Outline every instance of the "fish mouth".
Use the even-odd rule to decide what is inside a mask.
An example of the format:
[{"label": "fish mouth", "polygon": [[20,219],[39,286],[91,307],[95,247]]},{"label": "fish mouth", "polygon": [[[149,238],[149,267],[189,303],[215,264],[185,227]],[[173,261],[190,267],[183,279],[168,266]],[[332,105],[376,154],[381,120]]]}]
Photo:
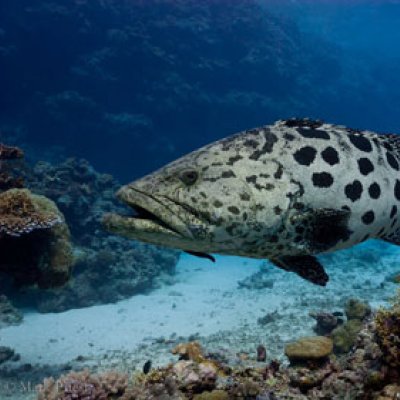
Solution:
[{"label": "fish mouth", "polygon": [[161,242],[165,245],[165,240],[173,245],[174,239],[183,238],[192,239],[193,235],[186,225],[178,216],[179,212],[178,205],[164,198],[162,200],[153,195],[144,192],[130,185],[125,185],[117,193],[117,198],[129,207],[133,211],[131,215],[120,215],[112,213],[105,216],[103,222],[107,230],[113,233],[116,233],[126,237],[153,243]]}]

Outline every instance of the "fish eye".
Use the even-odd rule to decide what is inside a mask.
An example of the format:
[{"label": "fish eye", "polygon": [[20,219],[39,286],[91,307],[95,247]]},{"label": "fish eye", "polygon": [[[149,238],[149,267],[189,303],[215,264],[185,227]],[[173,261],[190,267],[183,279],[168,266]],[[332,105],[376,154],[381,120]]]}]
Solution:
[{"label": "fish eye", "polygon": [[189,186],[194,184],[197,180],[199,175],[197,171],[195,170],[186,170],[182,172],[181,173],[179,177],[180,179],[184,184]]}]

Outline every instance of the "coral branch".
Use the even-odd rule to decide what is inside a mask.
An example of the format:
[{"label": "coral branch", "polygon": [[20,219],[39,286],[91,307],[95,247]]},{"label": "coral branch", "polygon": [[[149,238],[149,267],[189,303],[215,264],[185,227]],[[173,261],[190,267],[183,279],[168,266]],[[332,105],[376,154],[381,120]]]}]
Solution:
[{"label": "coral branch", "polygon": [[24,154],[22,150],[17,147],[8,146],[0,143],[0,160],[7,160],[18,159],[23,158]]}]

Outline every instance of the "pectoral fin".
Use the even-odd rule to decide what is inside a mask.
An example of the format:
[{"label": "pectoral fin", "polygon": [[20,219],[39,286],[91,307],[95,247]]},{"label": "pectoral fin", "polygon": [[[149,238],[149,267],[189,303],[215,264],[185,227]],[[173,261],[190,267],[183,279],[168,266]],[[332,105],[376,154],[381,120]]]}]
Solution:
[{"label": "pectoral fin", "polygon": [[270,260],[273,264],[282,269],[288,271],[294,272],[304,279],[321,286],[325,286],[329,279],[323,267],[319,262],[314,256],[307,255],[305,256],[291,256],[281,257],[276,259]]},{"label": "pectoral fin", "polygon": [[216,260],[215,259],[212,255],[204,253],[192,251],[185,251],[186,253],[197,257],[204,258],[208,259],[214,263],[215,263]]},{"label": "pectoral fin", "polygon": [[391,234],[387,235],[383,237],[381,237],[381,239],[389,243],[400,246],[400,232],[398,229],[397,231]]},{"label": "pectoral fin", "polygon": [[339,241],[348,239],[351,232],[348,227],[348,221],[350,214],[350,210],[324,208],[324,209],[305,210],[298,214],[292,217],[292,222],[306,227],[304,237],[304,244],[310,253],[317,253],[326,251],[336,245]]}]

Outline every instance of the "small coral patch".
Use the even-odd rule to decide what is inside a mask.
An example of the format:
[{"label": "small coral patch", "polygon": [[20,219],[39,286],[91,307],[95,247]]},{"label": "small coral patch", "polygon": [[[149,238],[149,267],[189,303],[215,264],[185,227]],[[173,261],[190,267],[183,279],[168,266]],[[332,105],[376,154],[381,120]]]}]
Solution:
[{"label": "small coral patch", "polygon": [[35,202],[35,197],[26,189],[11,189],[0,194],[0,234],[11,236],[20,236],[31,232],[37,229],[43,229],[50,228],[56,224],[62,222],[60,216],[53,212],[46,210],[40,209]]}]

